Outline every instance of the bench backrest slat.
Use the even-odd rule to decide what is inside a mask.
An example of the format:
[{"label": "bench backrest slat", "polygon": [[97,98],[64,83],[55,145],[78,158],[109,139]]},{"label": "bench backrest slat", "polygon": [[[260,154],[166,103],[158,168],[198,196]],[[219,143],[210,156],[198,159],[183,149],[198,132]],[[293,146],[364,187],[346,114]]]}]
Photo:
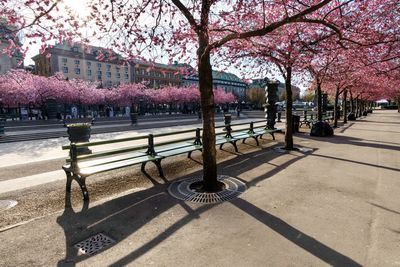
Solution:
[{"label": "bench backrest slat", "polygon": [[109,151],[99,152],[91,154],[77,156],[76,160],[79,161],[85,160],[102,157],[118,154],[128,153],[131,152],[138,152],[138,150],[143,150],[149,147],[148,146],[146,143],[146,145],[134,146],[126,148],[113,150]]}]

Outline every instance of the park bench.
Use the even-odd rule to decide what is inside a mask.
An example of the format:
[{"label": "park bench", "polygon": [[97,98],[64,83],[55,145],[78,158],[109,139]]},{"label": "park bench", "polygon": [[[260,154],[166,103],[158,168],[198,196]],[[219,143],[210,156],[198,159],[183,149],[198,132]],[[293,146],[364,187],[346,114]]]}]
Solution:
[{"label": "park bench", "polygon": [[[313,124],[314,124],[318,121],[317,116],[316,114],[311,114],[309,115],[305,114],[302,121],[300,121],[300,127],[304,124],[310,128],[311,128]],[[325,121],[329,123],[329,122],[333,120],[333,114],[334,113],[331,112],[323,114],[322,119],[322,121]]]},{"label": "park bench", "polygon": [[[83,143],[74,143],[61,147],[65,150],[70,150],[69,155],[63,168],[67,177],[66,193],[71,192],[71,184],[74,179],[80,187],[85,201],[89,199],[89,195],[86,186],[86,178],[92,175],[108,171],[141,164],[141,171],[145,173],[145,167],[148,162],[154,163],[158,170],[160,177],[164,177],[163,171],[161,165],[161,160],[167,157],[187,153],[190,158],[193,151],[202,150],[200,129],[188,130],[169,133],[143,135],[135,137]],[[191,133],[192,131],[197,134],[193,137],[179,138],[173,140],[155,143],[153,139],[161,137]],[[77,149],[90,147],[93,153],[89,154],[79,154]],[[120,146],[120,148],[108,148],[111,146]],[[141,143],[133,145],[132,142]]]},{"label": "park bench", "polygon": [[259,143],[258,138],[262,138],[263,134],[270,134],[275,141],[274,133],[278,132],[282,132],[282,129],[268,129],[265,125],[256,127],[253,125],[261,123],[265,124],[267,120],[260,120],[262,121],[251,122],[249,127],[233,129],[232,130],[232,126],[241,126],[246,125],[249,123],[228,124],[224,126],[216,127],[216,129],[219,128],[224,127],[226,133],[216,135],[216,145],[221,146],[218,148],[222,149],[223,145],[227,143],[232,144],[236,152],[238,152],[237,145],[237,141],[242,140],[242,143],[245,143],[246,140],[250,138],[254,139],[258,147]]},{"label": "park bench", "polygon": [[[148,162],[152,162],[157,168],[160,177],[164,177],[161,162],[165,158],[187,153],[189,159],[194,151],[202,151],[201,134],[201,128],[166,133],[143,135],[134,137],[92,142],[78,143],[74,143],[61,147],[65,150],[69,150],[69,155],[63,168],[67,177],[66,192],[70,194],[72,181],[75,180],[81,188],[84,200],[89,200],[89,194],[86,185],[86,178],[92,175],[135,165],[141,165],[141,171],[145,173],[145,167]],[[244,125],[249,123],[236,124],[216,127],[217,130],[225,127],[227,133],[220,133],[216,135],[216,145],[220,145],[220,150],[225,143],[231,143],[238,152],[236,142],[240,140],[244,143],[247,138],[254,138],[258,146],[259,145],[258,138],[262,138],[263,134],[269,134],[275,139],[274,133],[282,131],[279,129],[266,129],[265,126],[254,127],[254,124],[264,123],[267,121],[250,122],[250,128],[240,128],[232,130],[231,126],[235,127]],[[79,154],[79,150],[90,147],[91,154]],[[176,138],[166,141],[161,140],[156,142],[155,139],[163,138],[173,136]],[[175,137],[184,134],[189,134],[195,132],[195,136]]]}]

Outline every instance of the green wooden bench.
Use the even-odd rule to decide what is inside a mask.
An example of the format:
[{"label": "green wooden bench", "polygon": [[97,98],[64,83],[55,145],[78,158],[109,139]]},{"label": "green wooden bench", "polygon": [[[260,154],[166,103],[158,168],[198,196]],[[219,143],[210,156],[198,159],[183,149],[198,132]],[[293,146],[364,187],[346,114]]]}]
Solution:
[{"label": "green wooden bench", "polygon": [[266,124],[266,120],[260,120],[262,121],[251,122],[249,127],[244,128],[232,129],[232,126],[240,126],[250,124],[248,123],[230,124],[223,126],[227,132],[223,134],[216,135],[216,145],[221,146],[218,148],[222,149],[223,145],[228,143],[232,144],[236,152],[238,152],[237,141],[242,140],[242,143],[245,143],[247,139],[251,138],[255,140],[257,146],[259,146],[259,142],[258,138],[262,139],[262,136],[266,134],[270,134],[275,141],[274,133],[282,132],[282,129],[269,129],[265,126],[254,127],[254,123],[255,124],[261,123]]},{"label": "green wooden bench", "polygon": [[[66,192],[71,192],[71,186],[73,179],[77,182],[81,189],[84,200],[89,200],[89,194],[86,185],[86,178],[92,175],[99,173],[131,166],[141,164],[141,171],[145,173],[145,166],[149,161],[155,164],[161,177],[165,177],[164,176],[161,164],[161,160],[167,157],[187,153],[189,158],[194,150],[202,150],[201,142],[200,129],[194,129],[169,133],[143,135],[141,136],[102,141],[72,144],[61,147],[65,150],[69,150],[70,157],[66,159],[66,163],[63,167],[67,177]],[[153,139],[161,137],[189,133],[196,132],[195,137],[174,139],[175,140],[155,143]],[[78,155],[78,148],[91,147],[92,149],[99,148],[100,151],[96,151],[90,154]],[[103,148],[108,145],[120,145],[122,148],[111,149]],[[147,143],[136,145],[128,144],[131,142],[147,141]]]},{"label": "green wooden bench", "polygon": [[[89,199],[89,195],[86,185],[86,178],[92,175],[108,171],[141,164],[141,171],[145,173],[145,167],[148,162],[152,162],[157,167],[160,177],[164,177],[161,162],[165,158],[187,153],[189,159],[194,151],[202,151],[201,134],[201,128],[165,133],[144,135],[134,137],[92,142],[80,143],[74,143],[61,147],[65,150],[69,150],[69,155],[63,168],[67,177],[66,192],[70,194],[72,181],[75,180],[80,187],[85,201]],[[263,134],[270,134],[275,141],[274,133],[282,131],[279,129],[268,129],[264,126],[254,127],[254,124],[267,123],[264,119],[263,121],[251,122],[250,127],[240,128],[242,126],[249,123],[234,124],[216,127],[217,130],[225,127],[227,133],[220,133],[216,135],[216,145],[220,145],[220,150],[227,143],[231,143],[234,147],[236,152],[238,151],[236,142],[240,140],[244,143],[249,138],[253,138],[259,146],[258,138],[262,138]],[[165,137],[176,136],[195,132],[195,136],[176,138],[172,140],[162,141],[157,139]],[[93,152],[90,154],[78,154],[78,148],[83,148],[90,147]],[[119,148],[109,148],[110,144],[112,146],[119,146]],[[232,130],[231,126],[238,127],[237,129]],[[142,144],[131,144],[140,142]]]}]

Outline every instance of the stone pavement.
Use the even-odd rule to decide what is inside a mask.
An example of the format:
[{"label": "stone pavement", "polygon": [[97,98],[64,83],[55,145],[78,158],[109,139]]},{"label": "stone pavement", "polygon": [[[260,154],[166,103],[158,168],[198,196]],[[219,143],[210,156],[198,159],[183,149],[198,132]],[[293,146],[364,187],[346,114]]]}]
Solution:
[{"label": "stone pavement", "polygon": [[[400,266],[400,197],[400,114],[393,111],[375,111],[372,115],[337,129],[333,138],[312,138],[305,133],[296,135],[295,144],[314,149],[307,153],[294,152],[280,153],[272,148],[284,140],[281,134],[275,142],[265,138],[260,149],[251,143],[238,146],[241,153],[234,153],[229,147],[218,153],[219,172],[245,181],[249,189],[237,199],[214,205],[197,204],[180,201],[173,198],[167,192],[168,182],[176,179],[201,175],[198,154],[193,161],[182,156],[166,162],[166,180],[134,186],[127,184],[88,184],[94,200],[88,207],[82,207],[81,201],[74,202],[74,209],[61,209],[31,218],[27,222],[0,230],[0,266],[183,266]],[[113,245],[90,256],[79,254],[73,245],[97,233],[102,233],[117,241]],[[4,221],[10,218],[17,222],[24,211],[17,207],[35,199],[20,200],[20,205],[8,210],[0,212]],[[108,196],[96,199],[96,191],[101,185]],[[64,183],[55,183],[51,190],[63,191]],[[30,213],[35,210],[39,213],[43,206],[31,204]],[[54,197],[49,188],[46,198]],[[119,186],[124,189],[119,192],[112,191]],[[65,196],[58,194],[59,202]],[[13,195],[0,195],[2,199]]]}]

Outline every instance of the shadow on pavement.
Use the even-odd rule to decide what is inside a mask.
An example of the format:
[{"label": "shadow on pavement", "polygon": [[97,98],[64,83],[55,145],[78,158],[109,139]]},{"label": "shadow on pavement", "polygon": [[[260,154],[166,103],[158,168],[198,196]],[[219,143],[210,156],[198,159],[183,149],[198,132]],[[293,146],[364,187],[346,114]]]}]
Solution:
[{"label": "shadow on pavement", "polygon": [[242,199],[239,198],[232,201],[232,204],[246,213],[256,219],[282,236],[328,264],[332,266],[363,266],[350,258],[325,245],[314,238],[295,228],[279,218],[265,211]]},{"label": "shadow on pavement", "polygon": [[[138,247],[112,264],[111,266],[123,266],[131,263],[152,249],[156,247],[180,229],[194,220],[199,218],[201,214],[219,205],[215,204],[203,205],[194,209],[184,202],[171,197],[167,192],[167,184],[156,184],[151,188],[123,196],[90,208],[87,204],[79,213],[70,208],[66,208],[61,216],[57,218],[57,222],[62,228],[65,234],[66,248],[65,258],[58,262],[58,266],[74,266],[91,256],[79,255],[73,245],[93,235],[103,232],[116,240],[117,244],[136,232],[149,223],[154,223],[153,220],[173,207],[178,205],[185,210],[186,214],[174,221],[160,233],[149,237]],[[242,199],[237,199],[229,202],[250,216],[260,221],[277,233],[329,264],[340,264],[350,266],[361,266],[352,260],[286,223],[282,220],[256,207],[252,204]],[[258,167],[261,163],[266,163],[283,155],[274,151],[269,147],[243,155],[219,164],[219,169],[221,173],[236,177],[247,171]],[[253,179],[246,182],[249,188],[261,181],[269,178],[311,153],[297,155],[278,166],[271,164],[274,168],[261,174]],[[190,174],[191,177],[200,176],[201,172]],[[111,246],[99,253],[103,252],[112,247]]]},{"label": "shadow on pavement", "polygon": [[326,158],[336,160],[343,161],[351,163],[359,164],[368,166],[373,167],[385,169],[392,171],[399,172],[400,170],[400,169],[390,167],[379,165],[369,163],[365,162],[358,161],[347,159],[335,157],[324,155],[313,154],[312,156]]},{"label": "shadow on pavement", "polygon": [[374,206],[384,210],[390,212],[400,215],[400,212],[390,209],[374,203],[368,202],[370,204]]},{"label": "shadow on pavement", "polygon": [[302,138],[314,140],[323,142],[327,142],[335,144],[343,144],[357,146],[375,148],[392,150],[399,151],[400,149],[400,145],[396,145],[382,144],[378,142],[380,141],[374,141],[377,143],[371,142],[365,142],[369,140],[367,140],[359,138],[339,135],[341,136],[325,137],[314,137],[307,135],[303,135]]}]

